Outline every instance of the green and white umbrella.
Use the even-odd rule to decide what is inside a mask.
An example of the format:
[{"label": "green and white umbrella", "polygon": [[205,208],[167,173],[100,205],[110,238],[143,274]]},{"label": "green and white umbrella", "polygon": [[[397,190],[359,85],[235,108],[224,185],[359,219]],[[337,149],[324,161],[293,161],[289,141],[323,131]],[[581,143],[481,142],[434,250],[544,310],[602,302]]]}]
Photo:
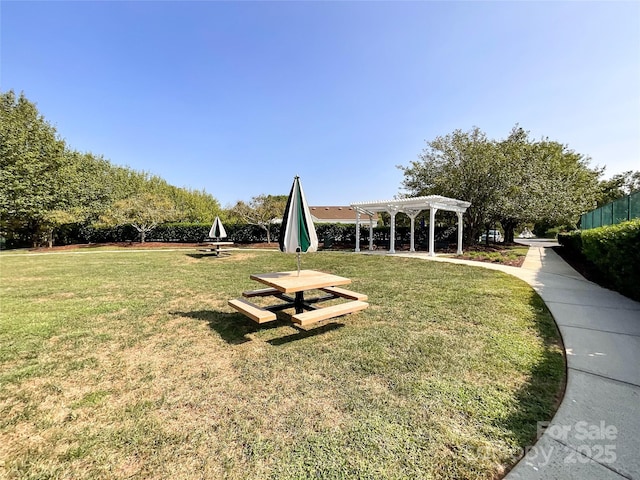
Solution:
[{"label": "green and white umbrella", "polygon": [[209,238],[214,238],[218,239],[227,237],[227,235],[223,225],[218,216],[216,216],[213,224],[208,234]]},{"label": "green and white umbrella", "polygon": [[306,199],[300,183],[300,178],[296,176],[287,202],[281,226],[279,237],[279,247],[282,252],[287,253],[296,253],[298,264],[298,275],[300,271],[300,253],[305,252],[316,252],[318,245],[318,241],[317,236]]}]

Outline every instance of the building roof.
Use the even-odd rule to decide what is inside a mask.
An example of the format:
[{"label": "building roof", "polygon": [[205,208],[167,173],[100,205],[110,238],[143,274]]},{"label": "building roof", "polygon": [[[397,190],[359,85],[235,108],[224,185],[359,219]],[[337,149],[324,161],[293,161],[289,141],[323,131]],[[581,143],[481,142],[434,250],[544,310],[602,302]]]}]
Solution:
[{"label": "building roof", "polygon": [[[353,207],[347,206],[310,206],[310,214],[314,217],[314,221],[327,222],[343,223],[346,222],[355,223],[356,217],[356,211]],[[372,220],[377,221],[377,216],[376,214]]]}]

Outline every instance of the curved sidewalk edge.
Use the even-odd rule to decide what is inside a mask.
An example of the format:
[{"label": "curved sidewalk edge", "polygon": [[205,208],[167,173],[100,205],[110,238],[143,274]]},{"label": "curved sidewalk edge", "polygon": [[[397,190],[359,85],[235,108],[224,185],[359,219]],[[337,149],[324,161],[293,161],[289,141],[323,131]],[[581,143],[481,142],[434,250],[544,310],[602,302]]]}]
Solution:
[{"label": "curved sidewalk edge", "polygon": [[561,479],[640,479],[640,303],[588,281],[566,263],[550,248],[554,243],[530,241],[528,254],[522,268],[439,257],[430,257],[426,254],[412,253],[395,255],[479,266],[505,272],[528,282],[545,302],[557,323],[565,346],[567,362],[567,384],[564,397],[559,408],[551,422],[538,422],[539,437],[535,444],[526,448],[526,454],[506,476],[507,480]]}]

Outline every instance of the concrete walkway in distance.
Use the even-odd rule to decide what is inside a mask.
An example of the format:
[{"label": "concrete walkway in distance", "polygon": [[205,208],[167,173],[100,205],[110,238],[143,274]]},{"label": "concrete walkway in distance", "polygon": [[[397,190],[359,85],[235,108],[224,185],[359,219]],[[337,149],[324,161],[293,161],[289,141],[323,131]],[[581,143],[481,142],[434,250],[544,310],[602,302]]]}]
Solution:
[{"label": "concrete walkway in distance", "polygon": [[559,328],[565,346],[568,370],[565,395],[557,412],[549,425],[539,424],[540,436],[534,445],[527,447],[528,453],[506,476],[507,480],[564,479],[594,479],[601,480],[640,479],[640,303],[586,280],[551,249],[557,243],[541,240],[520,241],[530,246],[529,251],[522,268],[439,257],[431,257],[422,253],[397,253],[393,255],[474,265],[502,271],[528,282],[539,294],[550,310]]}]

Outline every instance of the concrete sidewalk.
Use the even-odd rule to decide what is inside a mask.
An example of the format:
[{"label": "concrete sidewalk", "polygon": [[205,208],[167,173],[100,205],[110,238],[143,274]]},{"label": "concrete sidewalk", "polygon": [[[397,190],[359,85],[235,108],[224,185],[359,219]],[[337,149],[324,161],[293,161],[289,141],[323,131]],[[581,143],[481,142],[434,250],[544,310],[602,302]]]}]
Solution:
[{"label": "concrete sidewalk", "polygon": [[504,477],[508,480],[559,479],[640,479],[640,303],[588,281],[561,259],[550,247],[558,245],[547,241],[526,241],[530,248],[523,266],[519,268],[486,263],[472,262],[417,253],[400,253],[395,255],[474,265],[502,271],[528,282],[544,300],[558,325],[565,346],[568,366],[566,391],[559,409],[548,426],[540,425],[541,435],[535,444],[528,448],[528,454]]}]

